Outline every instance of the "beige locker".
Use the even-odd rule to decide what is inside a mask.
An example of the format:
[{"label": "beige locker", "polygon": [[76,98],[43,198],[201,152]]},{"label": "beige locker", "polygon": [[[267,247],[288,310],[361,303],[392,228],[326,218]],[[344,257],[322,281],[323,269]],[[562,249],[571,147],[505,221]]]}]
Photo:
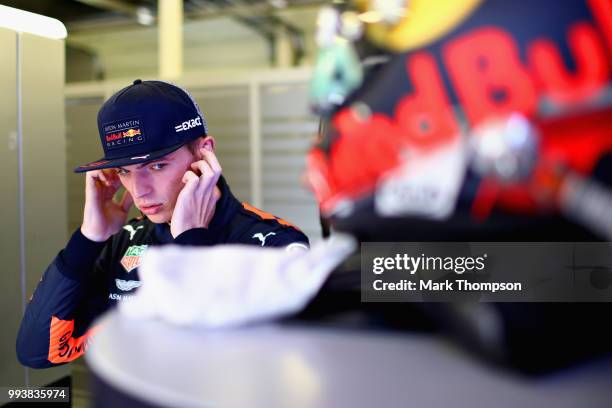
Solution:
[{"label": "beige locker", "polygon": [[2,310],[3,332],[0,338],[0,384],[5,386],[42,385],[68,374],[68,366],[46,370],[28,370],[18,364],[15,352],[15,340],[24,307],[46,267],[67,241],[66,190],[65,166],[66,162],[64,105],[64,41],[57,40],[0,28],[0,46],[3,56],[0,66],[0,168],[1,238],[0,254],[3,264],[0,303]]}]

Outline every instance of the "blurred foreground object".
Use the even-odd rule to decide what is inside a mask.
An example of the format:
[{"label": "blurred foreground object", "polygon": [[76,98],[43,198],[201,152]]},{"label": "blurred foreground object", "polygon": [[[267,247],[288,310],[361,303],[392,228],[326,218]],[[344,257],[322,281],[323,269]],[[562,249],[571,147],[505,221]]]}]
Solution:
[{"label": "blurred foreground object", "polygon": [[165,322],[148,320],[128,320],[115,310],[98,320],[102,327],[85,358],[94,373],[93,392],[96,407],[268,407],[340,408],[347,407],[391,407],[468,408],[486,406],[501,408],[581,407],[607,408],[612,397],[612,366],[608,360],[541,381],[528,382],[523,378],[483,365],[444,340],[421,334],[380,332],[310,325],[290,324],[261,325],[225,330],[182,330]]},{"label": "blurred foreground object", "polygon": [[[596,176],[596,170],[612,156],[612,3],[607,0],[581,0],[526,2],[517,3],[498,0],[371,2],[358,0],[337,6],[335,19],[322,19],[329,24],[320,26],[320,31],[335,33],[334,42],[327,40],[313,74],[310,100],[314,111],[324,113],[325,129],[308,155],[307,179],[318,200],[324,216],[333,220],[338,228],[352,232],[375,224],[378,218],[452,220],[459,218],[475,226],[499,212],[537,217],[562,215],[611,240],[612,230],[603,231],[582,215],[574,214],[583,202],[567,205],[561,192],[566,179],[596,180],[599,190],[609,190],[606,171]],[[365,28],[361,30],[347,29],[354,14]],[[359,84],[347,72],[365,71]],[[360,57],[358,62],[345,58],[347,48]],[[586,203],[605,195],[579,195]],[[602,214],[607,224],[612,224],[612,213]],[[329,47],[342,42],[342,52]]]},{"label": "blurred foreground object", "polygon": [[[323,220],[335,231],[349,232],[362,242],[577,242],[612,240],[612,0],[581,0],[522,2],[499,0],[432,0],[378,1],[356,0],[336,4],[335,32],[360,59],[350,70],[363,69],[363,80],[344,87],[342,97],[338,99],[334,79],[343,78],[347,65],[339,53],[335,59],[344,62],[330,67],[331,55],[319,61],[329,65],[314,68],[312,111],[323,113],[321,131],[307,158],[306,178],[320,205]],[[383,328],[418,329],[423,322],[465,344],[481,357],[527,372],[549,371],[610,352],[612,337],[604,327],[612,312],[612,304],[422,303],[413,305],[360,303],[360,267],[357,261],[334,272],[322,291],[303,315],[317,320],[353,309]],[[356,13],[363,26],[360,31],[345,29],[346,17]]]},{"label": "blurred foreground object", "polygon": [[214,328],[232,326],[279,317],[298,312],[312,299],[333,269],[355,250],[355,242],[350,236],[340,235],[318,243],[310,250],[292,250],[284,248],[257,248],[235,245],[210,248],[182,248],[175,246],[152,248],[148,251],[139,270],[142,286],[130,301],[120,303],[119,307],[124,316],[135,318],[158,318],[173,324]]}]

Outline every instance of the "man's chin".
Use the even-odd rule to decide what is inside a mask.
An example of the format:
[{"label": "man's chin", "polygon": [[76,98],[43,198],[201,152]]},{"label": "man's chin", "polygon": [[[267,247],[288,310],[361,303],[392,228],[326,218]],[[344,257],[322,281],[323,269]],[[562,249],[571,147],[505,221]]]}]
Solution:
[{"label": "man's chin", "polygon": [[152,214],[148,215],[146,214],[142,214],[146,217],[152,222],[157,224],[166,223],[170,221],[170,219],[168,215],[164,213],[159,213],[157,214]]}]

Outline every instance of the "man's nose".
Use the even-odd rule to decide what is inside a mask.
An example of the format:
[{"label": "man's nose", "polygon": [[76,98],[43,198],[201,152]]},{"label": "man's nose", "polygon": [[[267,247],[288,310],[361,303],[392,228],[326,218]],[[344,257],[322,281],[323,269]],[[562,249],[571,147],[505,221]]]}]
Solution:
[{"label": "man's nose", "polygon": [[149,194],[152,190],[150,181],[149,177],[145,174],[138,174],[136,171],[131,180],[132,184],[132,189],[131,193],[133,198],[136,199],[144,197]]}]

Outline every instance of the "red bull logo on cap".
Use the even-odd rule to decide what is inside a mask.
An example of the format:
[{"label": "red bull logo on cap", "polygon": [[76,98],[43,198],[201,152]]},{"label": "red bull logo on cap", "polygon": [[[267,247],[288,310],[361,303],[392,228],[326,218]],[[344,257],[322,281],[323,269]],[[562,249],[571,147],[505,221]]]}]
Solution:
[{"label": "red bull logo on cap", "polygon": [[131,137],[139,135],[141,135],[141,130],[139,129],[130,129],[124,132],[123,133],[123,137]]},{"label": "red bull logo on cap", "polygon": [[129,120],[123,120],[111,123],[105,124],[103,128],[104,132],[104,142],[107,149],[111,149],[123,147],[126,147],[145,142],[144,134],[141,123],[141,120],[137,119],[131,119]]}]

